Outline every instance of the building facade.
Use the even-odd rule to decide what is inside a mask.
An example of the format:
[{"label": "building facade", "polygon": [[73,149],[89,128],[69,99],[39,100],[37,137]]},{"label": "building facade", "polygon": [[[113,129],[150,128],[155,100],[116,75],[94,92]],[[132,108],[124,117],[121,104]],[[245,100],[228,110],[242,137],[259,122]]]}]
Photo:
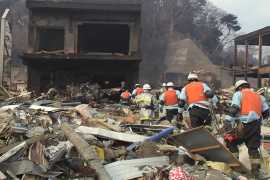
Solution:
[{"label": "building facade", "polygon": [[70,84],[75,84],[84,82],[97,83],[103,88],[108,88],[119,87],[124,80],[130,87],[139,81],[139,64],[143,58],[139,51],[141,32],[140,22],[141,18],[141,3],[137,0],[119,0],[115,1],[109,0],[104,1],[84,0],[27,0],[26,5],[29,10],[29,23],[28,46],[28,51],[18,55],[23,59],[23,63],[27,65],[28,77],[28,91],[34,91],[38,94],[45,91],[49,87],[54,85],[63,86]]}]

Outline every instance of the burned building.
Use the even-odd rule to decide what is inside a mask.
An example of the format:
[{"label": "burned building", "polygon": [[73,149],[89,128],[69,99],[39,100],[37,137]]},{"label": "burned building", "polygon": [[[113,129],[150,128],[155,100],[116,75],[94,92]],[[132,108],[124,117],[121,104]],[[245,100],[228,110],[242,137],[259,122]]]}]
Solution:
[{"label": "burned building", "polygon": [[125,81],[129,85],[139,82],[139,64],[142,59],[139,49],[141,32],[140,24],[141,12],[141,2],[137,0],[99,0],[26,0],[26,6],[29,10],[29,23],[28,46],[28,51],[19,55],[25,65],[27,65],[28,75],[28,87],[29,91],[34,91],[38,93],[43,92],[50,86],[54,85],[63,86],[67,84],[75,84],[84,82],[97,83],[103,88],[121,87],[121,82]]}]

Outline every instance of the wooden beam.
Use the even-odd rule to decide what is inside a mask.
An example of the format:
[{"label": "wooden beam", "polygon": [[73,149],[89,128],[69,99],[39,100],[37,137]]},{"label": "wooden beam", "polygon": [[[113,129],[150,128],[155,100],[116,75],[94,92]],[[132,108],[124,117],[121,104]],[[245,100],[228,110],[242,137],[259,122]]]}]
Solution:
[{"label": "wooden beam", "polygon": [[101,163],[99,159],[96,155],[94,151],[90,145],[77,133],[76,133],[74,129],[70,127],[68,123],[64,122],[65,123],[62,123],[60,128],[61,130],[75,146],[79,153],[84,159],[85,160],[87,165],[95,169],[96,169],[96,174],[98,179],[101,180],[111,180],[111,177]]},{"label": "wooden beam", "polygon": [[248,60],[248,41],[246,38],[245,43],[245,67],[244,78],[247,82],[247,74]]},{"label": "wooden beam", "polygon": [[195,152],[208,150],[220,148],[222,146],[218,145],[215,145],[217,146],[213,146],[202,148],[190,150],[191,153],[194,153]]}]

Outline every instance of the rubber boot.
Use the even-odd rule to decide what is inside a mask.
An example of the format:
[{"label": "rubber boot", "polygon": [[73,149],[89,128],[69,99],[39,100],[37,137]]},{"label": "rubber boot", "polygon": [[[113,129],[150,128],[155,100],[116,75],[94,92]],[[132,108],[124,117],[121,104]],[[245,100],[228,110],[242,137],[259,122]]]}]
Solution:
[{"label": "rubber boot", "polygon": [[259,168],[257,164],[251,164],[251,173],[257,178],[259,178],[259,172],[260,166]]},{"label": "rubber boot", "polygon": [[260,178],[259,177],[261,166],[261,160],[260,155],[255,154],[250,156],[251,172],[256,178]]}]

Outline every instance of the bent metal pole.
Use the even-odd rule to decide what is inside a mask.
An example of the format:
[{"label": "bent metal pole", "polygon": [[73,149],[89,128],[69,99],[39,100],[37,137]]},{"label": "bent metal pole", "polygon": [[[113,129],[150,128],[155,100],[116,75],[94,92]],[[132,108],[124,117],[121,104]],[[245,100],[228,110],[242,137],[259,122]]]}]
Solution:
[{"label": "bent metal pole", "polygon": [[91,146],[77,133],[76,133],[74,129],[70,127],[68,123],[65,122],[61,124],[61,129],[62,131],[74,145],[79,153],[83,157],[89,167],[96,169],[96,173],[98,180],[112,180],[112,179],[106,170],[103,166],[98,158],[95,154]]}]

